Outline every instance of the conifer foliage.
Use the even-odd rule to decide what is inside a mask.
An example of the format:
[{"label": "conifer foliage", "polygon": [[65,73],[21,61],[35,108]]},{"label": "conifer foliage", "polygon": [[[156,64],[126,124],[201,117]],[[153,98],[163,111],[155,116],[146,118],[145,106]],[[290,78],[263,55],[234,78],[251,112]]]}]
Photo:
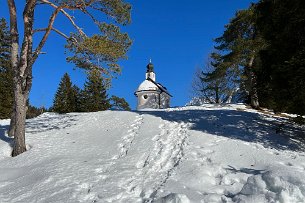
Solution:
[{"label": "conifer foliage", "polygon": [[10,45],[11,41],[10,40],[10,36],[6,21],[2,18],[1,20],[0,18],[0,96],[0,119],[9,118],[10,118],[12,112],[13,104],[13,72],[10,63]]},{"label": "conifer foliage", "polygon": [[285,112],[298,114],[300,119],[305,113],[305,39],[305,5],[303,0],[261,0],[256,3],[250,5],[248,9],[238,11],[225,28],[224,33],[219,37],[215,39],[216,44],[215,48],[220,54],[219,59],[217,64],[213,65],[215,69],[210,72],[203,74],[203,78],[201,82],[209,89],[218,90],[217,82],[232,75],[239,84],[239,94],[254,108],[266,107],[275,111],[273,112]]},{"label": "conifer foliage", "polygon": [[74,102],[75,102],[74,111],[78,112],[82,112],[83,111],[82,108],[82,91],[78,86],[74,85],[72,87]]},{"label": "conifer foliage", "polygon": [[[111,107],[110,103],[110,99],[108,99],[107,91],[105,83],[102,78],[101,73],[99,69],[91,69],[88,73],[86,82],[85,82],[83,90],[75,85],[73,85],[69,76],[66,72],[60,82],[60,83],[54,99],[52,110],[59,113],[80,112],[91,112],[107,110]],[[119,98],[114,96],[117,106],[123,109],[127,108],[129,106],[127,102],[122,98]],[[123,99],[125,103],[122,101]]]},{"label": "conifer foliage", "polygon": [[56,93],[54,101],[53,110],[54,111],[60,113],[64,113],[73,112],[77,110],[77,95],[75,89],[74,87],[73,89],[72,83],[70,77],[67,73],[65,73],[59,85],[59,87]]},{"label": "conifer foliage", "polygon": [[[9,31],[6,20],[2,17],[0,20],[0,119],[10,119],[13,110],[14,96],[14,88],[13,71],[11,67],[10,60],[10,53],[11,39]],[[35,117],[39,115],[46,110],[42,107],[43,108],[38,108],[31,105],[27,101],[28,108],[26,118],[31,118]]]},{"label": "conifer foliage", "polygon": [[260,52],[261,62],[260,64],[261,68],[258,79],[260,83],[259,92],[262,96],[264,106],[274,109],[277,112],[288,112],[301,115],[305,115],[305,29],[305,5],[303,0],[265,0],[259,2],[257,8],[258,17],[257,26],[262,35],[268,43],[268,46]]},{"label": "conifer foliage", "polygon": [[258,56],[259,51],[265,46],[265,42],[257,31],[256,20],[256,8],[253,3],[248,9],[238,11],[228,25],[225,26],[225,31],[221,37],[214,39],[217,44],[215,48],[222,52],[223,64],[227,69],[233,71],[238,72],[241,66],[243,70],[243,74],[240,76],[243,83],[241,84],[244,90],[248,95],[250,103],[253,108],[259,108],[259,100],[257,90],[257,71],[258,67],[255,67]]},{"label": "conifer foliage", "polygon": [[129,110],[127,111],[131,110],[129,105],[125,99],[123,98],[118,97],[113,95],[110,99],[111,107],[112,109],[119,110]]},{"label": "conifer foliage", "polygon": [[238,85],[237,81],[236,72],[232,72],[224,66],[224,63],[221,55],[216,52],[212,52],[209,57],[207,62],[203,67],[198,69],[193,78],[192,90],[195,95],[193,95],[201,100],[201,101],[211,103],[226,103],[231,102],[233,96],[238,89]]},{"label": "conifer foliage", "polygon": [[84,86],[84,90],[82,92],[82,110],[86,112],[92,112],[106,110],[110,108],[110,105],[109,100],[107,97],[106,87],[105,81],[102,80],[102,78],[101,73],[99,69],[91,69],[88,74],[87,79]]},{"label": "conifer foliage", "polygon": [[237,80],[240,86],[238,87],[240,95],[245,95],[245,100],[249,102],[253,108],[259,108],[259,100],[257,90],[257,72],[258,68],[255,63],[258,59],[258,52],[265,46],[265,42],[257,31],[256,21],[257,17],[255,7],[253,3],[248,9],[237,11],[235,15],[225,27],[224,33],[219,37],[214,40],[216,44],[215,48],[217,53],[212,53],[212,57],[216,62],[211,66],[215,69],[208,73],[205,73],[202,82],[208,85],[208,89],[213,89],[216,94],[216,102],[219,103],[218,91],[221,89],[219,85],[224,83],[220,81],[227,81],[230,90],[228,94],[230,98],[234,96],[232,95],[237,92],[236,84]]}]

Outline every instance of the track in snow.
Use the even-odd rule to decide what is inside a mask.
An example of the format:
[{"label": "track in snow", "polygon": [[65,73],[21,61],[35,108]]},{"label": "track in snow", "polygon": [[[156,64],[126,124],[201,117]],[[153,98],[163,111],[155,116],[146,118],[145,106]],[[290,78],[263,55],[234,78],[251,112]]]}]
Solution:
[{"label": "track in snow", "polygon": [[[92,202],[145,202],[152,202],[159,191],[176,169],[184,155],[184,151],[187,144],[186,143],[188,136],[187,132],[188,124],[181,122],[182,123],[165,121],[159,127],[160,133],[156,135],[152,138],[152,147],[147,149],[140,159],[132,165],[127,166],[132,156],[128,156],[128,151],[132,148],[132,144],[139,132],[140,127],[144,119],[142,115],[139,115],[132,124],[128,134],[122,138],[122,141],[119,145],[119,154],[112,158],[108,166],[101,171],[101,175],[105,174],[104,178],[94,184],[88,191],[87,198],[82,199],[93,200]],[[119,174],[115,174],[110,176],[106,175],[112,172],[123,166],[124,170]],[[99,192],[95,193],[95,187],[99,187],[98,191],[104,190],[113,194],[109,195]],[[115,182],[117,183],[118,188],[113,188],[112,192],[107,189]],[[96,198],[89,198],[93,196]],[[94,195],[89,193],[94,193]]]},{"label": "track in snow", "polygon": [[137,163],[136,166],[137,170],[131,178],[127,180],[127,182],[124,186],[126,189],[125,194],[120,194],[122,202],[124,202],[124,198],[127,201],[133,198],[141,198],[143,202],[152,202],[158,192],[168,179],[174,171],[183,157],[183,152],[186,145],[186,140],[188,136],[187,131],[188,125],[183,122],[181,123],[164,121],[164,123],[159,126],[161,132],[152,139],[154,143],[153,148],[148,150]]},{"label": "track in snow", "polygon": [[126,156],[135,138],[139,133],[139,131],[140,127],[143,122],[143,115],[138,115],[135,120],[131,125],[127,135],[123,136],[121,142],[118,146],[119,154],[114,156],[113,159],[116,159],[121,158]]},{"label": "track in snow", "polygon": [[[113,175],[109,175],[114,171],[116,171],[120,161],[128,155],[128,151],[130,150],[135,139],[139,134],[139,130],[142,125],[144,118],[141,114],[136,116],[135,120],[131,123],[129,128],[126,134],[120,140],[118,145],[117,154],[111,158],[107,160],[101,160],[102,166],[95,170],[95,175],[96,179],[92,182],[84,183],[80,185],[74,196],[80,202],[100,202],[104,197],[105,199],[104,195],[97,191],[102,188],[102,189],[107,191],[108,182],[117,181],[117,177],[113,177]],[[110,199],[109,202],[113,202]]]}]

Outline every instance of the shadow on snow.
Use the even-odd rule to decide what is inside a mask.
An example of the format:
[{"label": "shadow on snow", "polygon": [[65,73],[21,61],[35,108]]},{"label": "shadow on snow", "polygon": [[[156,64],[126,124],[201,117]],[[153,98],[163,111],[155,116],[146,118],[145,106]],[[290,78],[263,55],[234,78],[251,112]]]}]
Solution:
[{"label": "shadow on snow", "polygon": [[169,121],[178,122],[187,122],[192,124],[190,129],[220,136],[261,144],[267,148],[274,148],[280,150],[302,151],[305,143],[305,139],[304,130],[294,125],[283,118],[275,118],[265,115],[243,111],[231,110],[181,110],[177,111],[140,111],[143,113],[153,115]]},{"label": "shadow on snow", "polygon": [[[44,114],[38,117],[31,119],[27,119],[26,122],[26,133],[36,134],[37,133],[44,132],[52,130],[61,129],[63,129],[76,125],[76,115],[66,114],[61,114],[49,113],[48,115],[44,115]],[[6,134],[9,128],[9,125],[0,125],[0,140],[1,140],[8,143],[12,146],[13,142],[13,138],[8,137]]]},{"label": "shadow on snow", "polygon": [[76,115],[67,114],[47,113],[46,114],[42,114],[41,116],[31,119],[26,120],[26,133],[30,133],[34,134],[42,132],[44,132],[52,130],[58,130],[67,128],[77,124],[76,123],[77,119],[76,120]]},{"label": "shadow on snow", "polygon": [[1,140],[10,144],[11,146],[13,142],[13,138],[11,138],[7,136],[6,135],[7,130],[8,132],[9,126],[10,125],[1,125],[0,123],[0,140]]},{"label": "shadow on snow", "polygon": [[262,174],[266,172],[265,170],[261,170],[249,168],[242,168],[238,169],[232,166],[228,165],[228,168],[224,168],[227,170],[231,172],[236,174],[237,173],[243,173],[251,175],[257,175]]}]

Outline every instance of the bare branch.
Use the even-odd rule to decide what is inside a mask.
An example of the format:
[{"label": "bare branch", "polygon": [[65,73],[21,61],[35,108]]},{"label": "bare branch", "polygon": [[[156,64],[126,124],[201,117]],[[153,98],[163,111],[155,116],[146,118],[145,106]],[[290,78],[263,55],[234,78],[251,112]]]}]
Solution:
[{"label": "bare branch", "polygon": [[[77,3],[72,1],[68,3],[61,2],[60,5],[62,7],[69,10],[80,10],[92,5],[96,0],[91,0],[87,2],[85,0],[81,0],[83,1],[81,3],[80,0],[78,0],[78,2]],[[38,0],[38,3],[41,4],[48,4],[52,6],[53,8],[54,6],[50,4],[54,4],[56,6],[53,2],[51,2],[48,0]],[[74,3],[74,5],[71,5],[71,3]]]},{"label": "bare branch", "polygon": [[44,32],[48,29],[46,28],[41,28],[33,30],[33,33],[40,32]]},{"label": "bare branch", "polygon": [[[68,36],[59,30],[52,27],[51,30],[55,32],[60,35],[66,39],[69,39],[69,36]],[[46,28],[39,28],[41,29],[36,29],[35,28],[34,33],[39,32],[44,32],[48,29]]]},{"label": "bare branch", "polygon": [[49,23],[47,28],[46,29],[45,33],[38,46],[34,52],[33,54],[33,58],[32,63],[34,63],[38,56],[41,51],[41,50],[45,43],[52,29],[52,27],[54,23],[56,17],[60,11],[61,9],[61,7],[57,7],[55,11],[52,14],[49,20]]},{"label": "bare branch", "polygon": [[83,9],[82,11],[83,13],[88,15],[94,22],[96,24],[100,23],[99,22],[87,9]]},{"label": "bare branch", "polygon": [[83,32],[82,28],[81,28],[78,26],[77,25],[74,21],[72,17],[73,16],[71,16],[63,9],[66,8],[72,10],[83,10],[85,5],[86,6],[87,6],[93,3],[93,1],[92,0],[90,1],[91,3],[87,5],[88,4],[83,5],[78,7],[79,6],[70,6],[66,5],[58,6],[51,2],[47,0],[40,0],[40,2],[47,4],[51,6],[56,9],[60,8],[60,12],[64,14],[68,19],[71,23],[77,30],[81,35],[85,36],[87,35]]}]

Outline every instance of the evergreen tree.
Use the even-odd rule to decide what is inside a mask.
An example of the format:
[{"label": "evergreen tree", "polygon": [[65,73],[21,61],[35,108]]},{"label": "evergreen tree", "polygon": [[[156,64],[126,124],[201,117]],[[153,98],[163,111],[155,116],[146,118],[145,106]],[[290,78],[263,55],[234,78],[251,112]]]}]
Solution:
[{"label": "evergreen tree", "polygon": [[37,117],[38,116],[47,111],[44,107],[42,107],[38,108],[29,104],[28,107],[26,118],[28,119]]},{"label": "evergreen tree", "polygon": [[3,19],[0,19],[0,96],[0,119],[9,118],[10,118],[13,109],[13,72],[10,63],[10,44],[11,44],[9,31],[5,19],[1,18]]},{"label": "evergreen tree", "polygon": [[220,58],[218,54],[214,53],[210,56],[211,60],[208,63],[206,67],[206,71],[202,71],[201,77],[200,78],[203,84],[203,89],[201,90],[204,94],[207,100],[211,103],[222,103],[224,99],[224,92],[226,91],[225,76],[225,71],[220,66],[219,60]]},{"label": "evergreen tree", "polygon": [[76,112],[80,112],[84,111],[82,109],[82,99],[81,94],[82,96],[82,90],[78,87],[75,85],[72,86],[72,87],[74,102],[75,100],[75,110]]},{"label": "evergreen tree", "polygon": [[72,83],[68,74],[66,73],[65,73],[59,85],[59,87],[56,93],[55,98],[53,104],[53,111],[60,113],[65,113],[72,112],[76,111],[77,107],[77,101],[75,92],[75,88],[72,87]]},{"label": "evergreen tree", "polygon": [[105,81],[102,80],[102,78],[101,73],[99,69],[94,68],[89,71],[87,78],[87,81],[85,82],[84,89],[82,92],[82,110],[86,112],[92,112],[106,110],[110,108],[109,98],[108,100],[105,85]]},{"label": "evergreen tree", "polygon": [[249,96],[251,106],[254,108],[259,108],[259,103],[257,91],[257,67],[255,66],[259,51],[262,50],[265,45],[265,43],[261,36],[257,31],[256,22],[257,15],[256,14],[255,4],[253,4],[247,9],[238,11],[235,16],[225,28],[223,35],[215,40],[219,45],[215,48],[223,52],[224,65],[233,72],[238,72],[241,66],[243,69],[243,75],[239,75],[243,82],[241,84],[241,88],[245,88],[245,92],[247,92]]},{"label": "evergreen tree", "polygon": [[237,85],[236,81],[234,77],[225,66],[221,55],[215,52],[211,54],[207,63],[202,70],[195,73],[195,77],[193,81],[193,86],[196,97],[203,101],[211,103],[225,103],[230,102],[237,89]]},{"label": "evergreen tree", "polygon": [[295,113],[301,115],[305,115],[305,58],[305,5],[303,0],[265,0],[259,2],[257,8],[258,16],[257,23],[259,31],[261,32],[264,38],[268,42],[268,46],[260,52],[261,62],[260,60],[261,71],[257,77],[262,85],[259,88],[259,92],[264,99],[263,104],[265,106],[274,109],[275,111]]},{"label": "evergreen tree", "polygon": [[118,110],[125,110],[129,111],[131,110],[129,105],[125,99],[123,98],[118,97],[113,95],[113,97],[112,95],[110,99],[111,103],[111,108]]}]

